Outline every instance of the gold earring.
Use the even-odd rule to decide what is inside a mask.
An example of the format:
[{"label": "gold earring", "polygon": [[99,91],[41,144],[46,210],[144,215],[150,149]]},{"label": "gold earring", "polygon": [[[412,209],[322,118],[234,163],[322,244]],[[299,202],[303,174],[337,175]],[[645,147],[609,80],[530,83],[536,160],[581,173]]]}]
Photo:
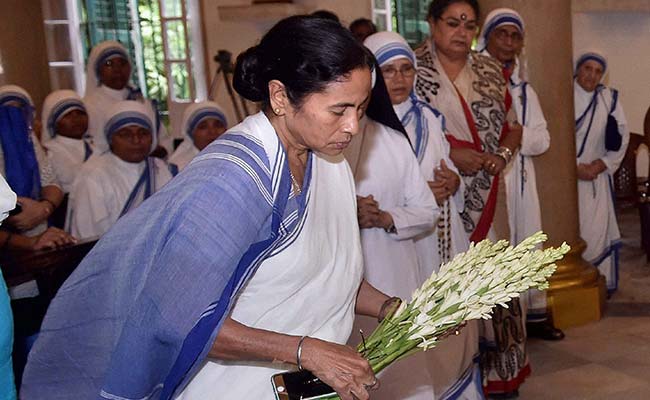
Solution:
[{"label": "gold earring", "polygon": [[279,116],[280,114],[280,110],[281,112],[280,108],[276,108],[273,110],[275,114]]}]

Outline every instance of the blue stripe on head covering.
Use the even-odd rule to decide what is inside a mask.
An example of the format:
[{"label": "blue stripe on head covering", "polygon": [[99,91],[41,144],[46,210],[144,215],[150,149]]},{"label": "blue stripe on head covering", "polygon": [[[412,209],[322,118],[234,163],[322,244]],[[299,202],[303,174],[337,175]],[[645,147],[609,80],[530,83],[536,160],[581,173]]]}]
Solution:
[{"label": "blue stripe on head covering", "polygon": [[11,92],[6,92],[0,95],[0,105],[6,105],[10,102],[15,101],[19,103],[21,108],[28,106],[32,106],[30,100],[21,93],[17,92],[9,91]]},{"label": "blue stripe on head covering", "polygon": [[416,63],[415,56],[411,48],[406,45],[402,43],[393,42],[379,48],[376,53],[376,58],[380,66],[381,66],[393,59],[397,57],[404,57],[410,60],[413,65]]},{"label": "blue stripe on head covering", "polygon": [[587,52],[578,59],[576,63],[575,74],[581,66],[583,64],[587,61],[594,61],[600,63],[603,68],[603,75],[607,69],[607,62],[605,58],[601,55],[597,53],[591,52]]},{"label": "blue stripe on head covering", "polygon": [[133,111],[124,111],[126,112],[119,113],[109,119],[105,126],[105,135],[108,143],[110,144],[112,136],[120,129],[127,126],[137,126],[142,127],[148,130],[153,134],[154,132],[151,120],[146,115]]},{"label": "blue stripe on head covering", "polygon": [[56,135],[55,128],[56,123],[64,116],[69,112],[75,110],[80,110],[86,112],[86,109],[84,105],[80,100],[76,99],[72,99],[68,98],[56,104],[53,108],[48,119],[46,128],[51,138]]},{"label": "blue stripe on head covering", "polygon": [[96,65],[94,66],[97,79],[99,85],[101,84],[100,79],[100,69],[103,64],[108,60],[115,57],[121,57],[127,60],[130,65],[130,60],[128,54],[122,48],[116,47],[110,47],[103,51],[97,59]]},{"label": "blue stripe on head covering", "polygon": [[214,118],[220,121],[227,127],[227,120],[224,114],[218,110],[211,108],[203,108],[205,109],[200,109],[191,116],[189,120],[188,127],[187,135],[191,138],[193,138],[193,133],[197,126],[204,120],[210,118]]}]

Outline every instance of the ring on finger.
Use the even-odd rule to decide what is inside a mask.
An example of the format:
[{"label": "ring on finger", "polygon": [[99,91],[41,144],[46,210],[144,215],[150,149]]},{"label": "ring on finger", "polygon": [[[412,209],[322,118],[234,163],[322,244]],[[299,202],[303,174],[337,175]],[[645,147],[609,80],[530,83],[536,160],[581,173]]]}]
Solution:
[{"label": "ring on finger", "polygon": [[378,382],[378,379],[375,377],[372,383],[368,384],[363,384],[364,388],[369,389],[374,389],[376,386]]}]

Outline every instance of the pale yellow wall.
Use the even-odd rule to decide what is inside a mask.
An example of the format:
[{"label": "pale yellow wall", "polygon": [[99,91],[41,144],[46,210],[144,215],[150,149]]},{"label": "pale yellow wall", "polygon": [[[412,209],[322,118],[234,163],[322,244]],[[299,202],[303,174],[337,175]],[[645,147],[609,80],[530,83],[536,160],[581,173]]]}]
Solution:
[{"label": "pale yellow wall", "polygon": [[3,72],[0,76],[0,84],[16,84],[26,89],[32,97],[38,110],[45,96],[49,93],[50,87],[49,72],[47,62],[46,46],[40,0],[0,0],[2,12],[0,12],[0,60]]},{"label": "pale yellow wall", "polygon": [[[241,0],[202,0],[203,21],[205,33],[206,60],[208,60],[209,72],[208,80],[212,79],[217,68],[217,64],[211,60],[220,49],[225,49],[233,53],[233,59],[242,51],[256,44],[263,35],[267,31],[279,20],[284,16],[277,13],[261,13],[254,11],[261,9],[239,10],[242,17],[235,20],[230,19],[225,20],[220,16],[227,13],[221,8],[225,4],[241,4],[246,2]],[[346,24],[357,18],[370,16],[370,0],[297,0],[293,2],[298,11],[311,12],[318,9],[326,9],[337,13],[342,20]],[[237,121],[221,77],[216,88],[217,95],[216,99],[225,109],[229,121]]]}]

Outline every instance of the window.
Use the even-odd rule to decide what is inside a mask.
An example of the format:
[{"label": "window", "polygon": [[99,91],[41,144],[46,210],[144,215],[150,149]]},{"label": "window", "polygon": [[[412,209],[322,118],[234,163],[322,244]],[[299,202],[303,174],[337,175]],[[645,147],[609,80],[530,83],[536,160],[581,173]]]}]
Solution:
[{"label": "window", "polygon": [[[127,47],[134,64],[132,81],[140,87],[146,97],[156,100],[163,114],[167,114],[177,105],[182,105],[197,99],[205,98],[206,90],[205,85],[201,33],[198,24],[198,0],[42,0],[48,43],[48,53],[53,89],[70,88],[83,94],[85,78],[85,63],[92,47],[105,40],[117,40]],[[193,44],[196,51],[192,52]]]},{"label": "window", "polygon": [[396,29],[407,41],[412,47],[416,47],[424,41],[429,35],[429,27],[427,21],[428,8],[430,1],[422,0],[398,0],[393,2],[396,11],[395,16],[397,24]]},{"label": "window", "polygon": [[430,0],[372,0],[372,9],[373,19],[379,31],[397,31],[407,40],[412,47],[419,45],[429,34],[429,28],[426,19]]},{"label": "window", "polygon": [[42,4],[48,61],[52,89],[72,89],[82,93],[84,85],[84,58],[81,43],[78,39],[80,37],[78,21],[79,21],[78,10],[76,6],[76,0],[43,0]]},{"label": "window", "polygon": [[394,1],[390,0],[372,0],[372,17],[373,21],[377,27],[377,31],[393,31],[394,29],[393,13],[394,5]]}]

